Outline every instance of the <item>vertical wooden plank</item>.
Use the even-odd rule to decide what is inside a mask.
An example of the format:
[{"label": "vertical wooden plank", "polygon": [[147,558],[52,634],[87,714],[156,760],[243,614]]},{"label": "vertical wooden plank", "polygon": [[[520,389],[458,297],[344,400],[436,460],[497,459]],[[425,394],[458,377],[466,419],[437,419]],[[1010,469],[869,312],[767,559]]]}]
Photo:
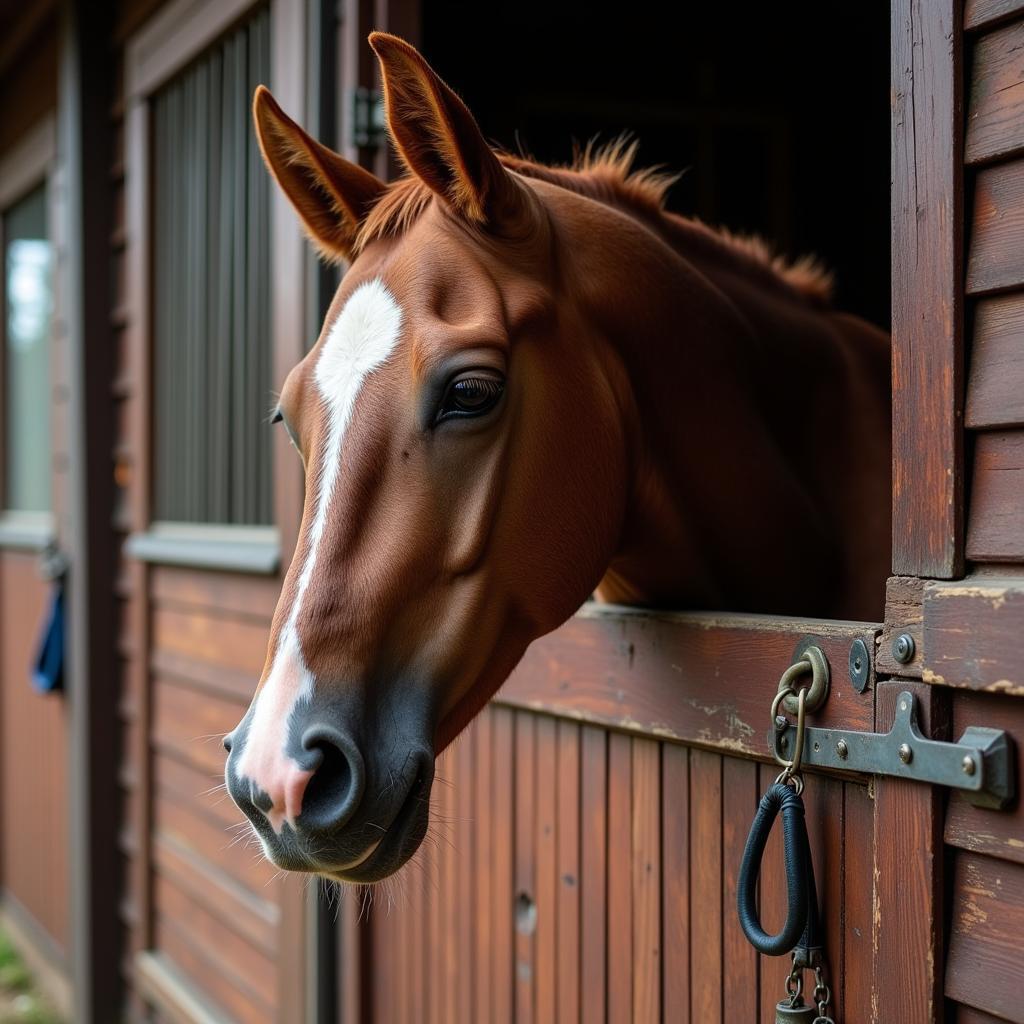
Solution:
[{"label": "vertical wooden plank", "polygon": [[440,974],[442,1021],[457,1021],[457,979],[460,968],[456,939],[458,927],[457,884],[457,868],[459,835],[456,822],[457,792],[459,780],[456,768],[456,753],[454,747],[449,747],[444,756],[443,765],[445,783],[442,788],[441,823],[447,837],[442,846],[439,904],[442,912],[441,921],[441,939],[443,951],[443,969]]},{"label": "vertical wooden plank", "polygon": [[[873,990],[873,1008],[883,1008],[887,1020],[908,1020],[928,1024],[942,1019],[943,885],[942,795],[937,788],[879,775],[875,778],[874,829],[874,947],[876,951]],[[877,684],[877,727],[884,732],[892,725],[898,696],[904,689],[918,695],[922,732],[935,738],[945,738],[949,727],[947,695],[935,687],[898,680]]]},{"label": "vertical wooden plank", "polygon": [[[772,831],[763,856],[759,888],[759,909],[762,926],[770,933],[778,932],[784,922],[786,914],[786,890],[781,828],[776,827]],[[759,955],[760,999],[760,1020],[773,1021],[776,1005],[785,992],[785,981],[790,969],[789,957],[772,957]],[[759,791],[762,795],[772,783],[778,774],[778,767],[773,764],[761,764],[759,768]]]},{"label": "vertical wooden plank", "polygon": [[723,989],[723,1018],[733,1024],[758,1024],[758,956],[743,934],[739,924],[736,906],[736,884],[745,843],[760,795],[758,791],[758,767],[756,763],[728,757],[723,759],[722,772],[722,853],[723,873],[722,902],[723,958],[729,978]]},{"label": "vertical wooden plank", "polygon": [[[443,777],[438,778],[436,773],[431,803],[431,831],[429,837],[429,853],[428,874],[430,901],[430,911],[428,929],[428,950],[427,971],[430,981],[428,996],[428,1018],[432,1024],[444,1024],[444,1009],[443,1002],[446,979],[444,972],[446,966],[443,928],[444,916],[444,895],[442,888],[444,856],[449,842],[447,823],[441,820],[444,795],[443,791],[448,788]],[[443,765],[438,765],[438,773],[442,773]]]},{"label": "vertical wooden plank", "polygon": [[892,7],[892,170],[893,458],[893,569],[895,574],[950,578],[963,572],[963,478],[962,125],[961,4],[956,0],[894,0]]},{"label": "vertical wooden plank", "polygon": [[663,1011],[666,1020],[686,1024],[690,1021],[690,944],[689,836],[690,832],[689,773],[689,749],[683,746],[666,744],[663,751],[661,792],[663,888],[662,922],[663,934]]},{"label": "vertical wooden plank", "polygon": [[557,895],[556,774],[557,756],[555,720],[548,716],[539,716],[536,725],[537,761],[537,784],[535,838],[536,862],[536,902],[537,924],[535,945],[536,981],[535,1011],[537,1021],[555,1020],[557,984],[556,972],[557,962]]},{"label": "vertical wooden plank", "polygon": [[583,726],[581,733],[581,839],[580,870],[581,922],[580,955],[581,1014],[583,1022],[604,1021],[606,1016],[606,989],[607,871],[608,811],[607,804],[608,738],[604,730],[594,726]]},{"label": "vertical wooden plank", "polygon": [[493,733],[493,883],[492,898],[493,932],[492,985],[491,1020],[498,1024],[512,1019],[514,1006],[515,928],[514,917],[515,895],[514,849],[516,797],[520,784],[514,770],[514,713],[507,709],[494,706],[491,711],[494,720]]},{"label": "vertical wooden plank", "polygon": [[660,826],[660,743],[655,740],[637,737],[632,740],[632,814],[633,1004],[632,1021],[636,1024],[657,1024],[661,1016],[661,930],[660,907],[661,875]]},{"label": "vertical wooden plank", "polygon": [[457,888],[454,898],[457,904],[458,932],[456,938],[457,957],[459,965],[457,976],[457,1021],[469,1021],[473,1020],[473,983],[477,953],[473,943],[473,921],[475,912],[473,868],[476,829],[474,825],[474,803],[476,730],[470,727],[455,744],[456,760],[455,792],[456,796],[456,818],[455,831],[457,838],[455,845]]},{"label": "vertical wooden plank", "polygon": [[[372,1004],[374,1020],[398,1020],[397,995],[400,982],[397,976],[393,932],[387,912],[386,900],[375,900],[367,909],[372,938],[370,943],[371,955],[370,976],[372,980]],[[369,894],[365,899],[374,899]]]},{"label": "vertical wooden plank", "polygon": [[536,902],[535,824],[536,818],[536,740],[535,736],[536,716],[525,712],[517,712],[515,716],[515,768],[517,779],[515,799],[515,923],[516,929],[515,952],[515,1020],[521,1024],[532,1024],[534,1019],[536,963],[535,958]]},{"label": "vertical wooden plank", "polygon": [[[494,862],[493,840],[494,828],[494,795],[492,783],[494,709],[486,708],[475,723],[476,743],[474,762],[474,833],[475,841],[474,882],[474,897],[475,907],[473,944],[476,973],[474,992],[473,1020],[485,1024],[490,1020],[493,997],[493,914]],[[509,779],[504,779],[502,785],[509,786]]]},{"label": "vertical wooden plank", "polygon": [[[825,939],[825,978],[832,991],[832,1008],[842,1004],[842,987],[843,941],[842,914],[844,815],[843,783],[817,774],[807,776],[804,797],[808,835],[813,861],[818,899]],[[811,985],[811,974],[806,974],[804,983]]]},{"label": "vertical wooden plank", "polygon": [[580,867],[581,802],[580,779],[580,728],[578,724],[560,719],[557,724],[558,759],[557,776],[557,922],[557,972],[558,998],[556,1019],[567,1024],[580,1021]]},{"label": "vertical wooden plank", "polygon": [[607,861],[608,895],[607,942],[607,1009],[609,1021],[629,1021],[632,1011],[632,891],[631,880],[632,842],[632,753],[630,736],[612,732],[608,740],[608,846]]},{"label": "vertical wooden plank", "polygon": [[691,871],[690,901],[691,909],[691,924],[696,926],[697,933],[691,942],[691,1019],[702,1024],[715,1024],[722,1021],[722,997],[723,983],[722,944],[722,756],[707,751],[693,750],[690,755]]},{"label": "vertical wooden plank", "polygon": [[873,869],[873,803],[866,787],[847,782],[845,786],[844,811],[844,870],[843,911],[844,919],[841,1010],[846,1021],[866,1021],[872,1019],[871,995],[872,991],[873,947],[872,935],[874,874]]},{"label": "vertical wooden plank", "polygon": [[413,945],[411,982],[413,1021],[424,1024],[430,1019],[431,1007],[431,967],[430,934],[433,904],[433,892],[430,886],[430,841],[426,841],[405,870],[410,891],[412,910],[409,934]]}]

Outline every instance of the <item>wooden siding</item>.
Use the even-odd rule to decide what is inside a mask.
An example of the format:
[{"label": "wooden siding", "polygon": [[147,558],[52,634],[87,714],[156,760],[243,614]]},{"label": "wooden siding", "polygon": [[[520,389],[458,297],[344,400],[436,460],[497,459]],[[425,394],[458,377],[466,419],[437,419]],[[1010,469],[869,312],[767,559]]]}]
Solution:
[{"label": "wooden siding", "polygon": [[[957,1021],[1007,1021],[1024,1024],[1024,1009],[1019,996],[1024,979],[1024,960],[1021,956],[1021,935],[1024,930],[1024,816],[1019,799],[1010,811],[999,813],[974,808],[958,795],[951,796],[945,819],[945,841],[952,855],[953,891],[944,994],[958,1004]],[[953,734],[958,737],[969,724],[1003,728],[1019,739],[1024,733],[1024,701],[1014,697],[959,693],[953,700]],[[1024,781],[1024,769],[1019,758],[1016,766],[1018,794]]]},{"label": "wooden siding", "polygon": [[965,149],[974,201],[970,210],[965,285],[971,299],[968,312],[971,329],[965,418],[974,446],[966,547],[969,560],[982,563],[1024,563],[1024,405],[1024,261],[1024,158],[1024,18],[1019,4],[969,3],[965,22],[980,29],[968,37],[970,54]]},{"label": "wooden siding", "polygon": [[40,695],[33,690],[29,673],[37,637],[44,618],[48,589],[38,576],[36,553],[0,552],[0,806],[0,887],[30,913],[59,949],[66,949],[69,934],[67,760],[68,737],[64,703],[60,695]]}]

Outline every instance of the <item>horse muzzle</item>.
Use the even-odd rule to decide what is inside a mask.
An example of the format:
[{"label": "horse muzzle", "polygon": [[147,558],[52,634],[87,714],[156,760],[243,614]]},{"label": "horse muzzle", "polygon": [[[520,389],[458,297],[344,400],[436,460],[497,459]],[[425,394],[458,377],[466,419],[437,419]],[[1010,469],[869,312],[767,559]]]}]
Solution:
[{"label": "horse muzzle", "polygon": [[318,873],[340,881],[367,883],[377,881],[396,871],[419,848],[429,822],[429,798],[434,772],[434,754],[425,729],[413,730],[420,735],[377,735],[372,743],[359,742],[357,730],[344,726],[346,716],[315,709],[315,701],[291,714],[282,745],[261,750],[251,747],[252,709],[224,742],[227,751],[226,781],[229,794],[251,823],[269,860],[282,869]]}]

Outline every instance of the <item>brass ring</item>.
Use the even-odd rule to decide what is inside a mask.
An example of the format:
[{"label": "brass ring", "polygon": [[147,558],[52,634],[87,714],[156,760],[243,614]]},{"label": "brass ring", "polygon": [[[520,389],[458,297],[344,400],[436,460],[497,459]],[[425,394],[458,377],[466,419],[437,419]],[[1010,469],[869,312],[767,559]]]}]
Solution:
[{"label": "brass ring", "polygon": [[800,659],[790,666],[781,676],[778,691],[785,694],[782,705],[789,714],[794,715],[798,713],[797,689],[793,682],[801,676],[810,673],[812,677],[805,701],[806,713],[813,713],[822,706],[827,698],[830,684],[830,675],[828,661],[819,646],[809,644],[801,653]]}]

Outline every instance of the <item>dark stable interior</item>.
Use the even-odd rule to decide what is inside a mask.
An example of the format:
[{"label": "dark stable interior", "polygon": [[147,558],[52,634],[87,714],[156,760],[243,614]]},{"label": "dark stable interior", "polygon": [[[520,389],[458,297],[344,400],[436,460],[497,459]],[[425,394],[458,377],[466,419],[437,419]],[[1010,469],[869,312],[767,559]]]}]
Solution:
[{"label": "dark stable interior", "polygon": [[427,0],[422,11],[422,51],[438,72],[465,99],[490,141],[549,163],[571,160],[574,142],[609,140],[626,131],[640,142],[638,162],[685,172],[671,192],[669,208],[736,231],[760,234],[788,256],[814,252],[836,274],[836,305],[888,329],[890,319],[889,194],[889,12],[885,4],[678,4],[605,6],[574,0],[532,0],[482,5],[476,0]]}]

